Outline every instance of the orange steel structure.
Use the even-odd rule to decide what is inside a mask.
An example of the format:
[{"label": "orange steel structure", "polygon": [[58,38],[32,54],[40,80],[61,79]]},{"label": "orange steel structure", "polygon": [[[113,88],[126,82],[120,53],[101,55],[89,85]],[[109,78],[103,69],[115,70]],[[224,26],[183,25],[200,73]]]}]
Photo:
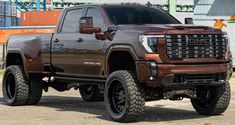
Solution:
[{"label": "orange steel structure", "polygon": [[21,12],[21,24],[19,25],[24,26],[54,26],[56,25],[58,20],[60,16],[61,10],[55,10],[51,11],[35,11],[25,12]]}]

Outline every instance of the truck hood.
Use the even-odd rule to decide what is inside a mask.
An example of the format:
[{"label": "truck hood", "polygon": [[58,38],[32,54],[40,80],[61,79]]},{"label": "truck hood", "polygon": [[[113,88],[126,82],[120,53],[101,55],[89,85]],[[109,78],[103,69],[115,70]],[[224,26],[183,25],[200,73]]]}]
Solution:
[{"label": "truck hood", "polygon": [[[154,33],[159,34],[165,34],[170,32],[168,31],[178,31],[178,33],[182,32],[193,33],[197,32],[202,33],[202,31],[206,31],[206,33],[211,32],[215,33],[216,32],[222,33],[221,32],[221,30],[216,28],[205,26],[194,25],[176,24],[166,24],[162,25],[158,24],[146,24],[142,25],[119,25],[119,29],[122,30],[128,30],[141,31],[145,33],[149,33],[154,34]],[[175,33],[177,32],[173,32]]]}]

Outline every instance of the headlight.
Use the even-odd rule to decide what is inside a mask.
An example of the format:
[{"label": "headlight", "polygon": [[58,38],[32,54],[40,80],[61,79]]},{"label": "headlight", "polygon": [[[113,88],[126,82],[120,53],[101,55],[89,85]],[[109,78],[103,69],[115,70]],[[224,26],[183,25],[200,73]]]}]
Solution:
[{"label": "headlight", "polygon": [[157,44],[158,38],[162,38],[165,36],[163,35],[139,35],[139,41],[140,43],[148,53],[156,53],[157,51]]},{"label": "headlight", "polygon": [[230,40],[227,34],[227,33],[224,32],[224,36],[226,44],[226,51],[228,56],[227,57],[228,59],[232,58],[232,55],[230,47]]}]

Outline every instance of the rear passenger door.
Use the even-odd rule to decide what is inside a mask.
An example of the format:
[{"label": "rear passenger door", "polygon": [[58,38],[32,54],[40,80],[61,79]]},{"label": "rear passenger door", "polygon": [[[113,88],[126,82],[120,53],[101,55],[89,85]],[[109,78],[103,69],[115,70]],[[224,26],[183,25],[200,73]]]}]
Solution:
[{"label": "rear passenger door", "polygon": [[[104,55],[107,46],[108,40],[97,40],[95,36],[95,34],[80,34],[83,41],[75,45],[81,51],[76,51],[78,52],[77,57],[78,64],[81,64],[81,76],[96,78],[100,78],[104,77],[105,53]],[[93,26],[96,27],[101,27],[102,31],[107,31],[107,29],[105,21],[101,12],[98,7],[88,7],[85,16],[88,17],[93,17]]]},{"label": "rear passenger door", "polygon": [[64,20],[60,23],[60,27],[58,28],[58,32],[54,34],[52,42],[52,63],[55,70],[56,75],[67,76],[77,76],[79,72],[80,68],[76,58],[76,50],[75,45],[77,44],[80,37],[79,34],[79,21],[83,14],[83,8],[75,8],[77,9],[73,9],[67,10],[66,14],[64,16]]}]

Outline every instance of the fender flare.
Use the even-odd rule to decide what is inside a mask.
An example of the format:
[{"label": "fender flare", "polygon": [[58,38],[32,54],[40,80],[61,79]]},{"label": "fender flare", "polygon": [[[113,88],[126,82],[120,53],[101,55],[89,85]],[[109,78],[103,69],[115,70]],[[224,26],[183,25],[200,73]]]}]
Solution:
[{"label": "fender flare", "polygon": [[109,68],[108,68],[109,66],[108,61],[110,57],[111,54],[116,51],[126,52],[130,53],[132,57],[134,60],[134,61],[138,60],[138,57],[135,51],[131,45],[114,45],[110,47],[107,52],[106,56],[106,60],[105,63],[106,61],[105,68],[105,73],[107,76],[108,77],[109,72]]},{"label": "fender flare", "polygon": [[7,51],[5,63],[5,69],[7,66],[7,59],[10,53],[11,54],[19,54],[21,57],[23,64],[23,69],[25,73],[27,79],[29,77],[27,72],[27,68],[25,67],[27,67],[26,62],[26,58],[22,51],[23,50],[17,49],[8,49]]}]

